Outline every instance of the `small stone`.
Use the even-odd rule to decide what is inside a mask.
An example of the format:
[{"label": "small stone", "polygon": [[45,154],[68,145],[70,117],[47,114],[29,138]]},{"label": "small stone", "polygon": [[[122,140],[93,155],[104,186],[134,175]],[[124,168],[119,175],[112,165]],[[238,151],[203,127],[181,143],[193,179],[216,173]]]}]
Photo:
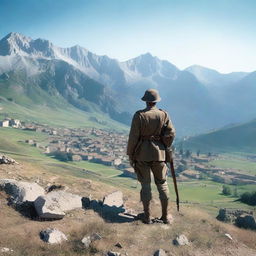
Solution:
[{"label": "small stone", "polygon": [[118,243],[114,245],[119,248],[123,248],[123,246],[118,242]]},{"label": "small stone", "polygon": [[176,237],[177,238],[173,240],[173,244],[178,246],[189,245],[189,242],[186,236],[182,234],[181,235]]},{"label": "small stone", "polygon": [[121,254],[117,252],[116,252],[111,251],[107,252],[106,256],[121,256]]},{"label": "small stone", "polygon": [[9,248],[5,247],[2,247],[0,250],[0,252],[5,253],[13,252],[13,250]]},{"label": "small stone", "polygon": [[90,245],[92,241],[90,236],[85,236],[87,237],[84,237],[81,241],[86,248],[88,248]]},{"label": "small stone", "polygon": [[40,238],[44,241],[51,244],[60,243],[68,240],[65,234],[57,229],[53,229],[49,228],[40,232]]},{"label": "small stone", "polygon": [[90,237],[92,241],[100,240],[103,238],[97,233],[95,233],[90,236]]},{"label": "small stone", "polygon": [[225,232],[225,236],[231,240],[233,240],[233,239],[230,234],[226,233]]},{"label": "small stone", "polygon": [[154,256],[167,256],[166,252],[162,249],[157,250],[154,254]]}]

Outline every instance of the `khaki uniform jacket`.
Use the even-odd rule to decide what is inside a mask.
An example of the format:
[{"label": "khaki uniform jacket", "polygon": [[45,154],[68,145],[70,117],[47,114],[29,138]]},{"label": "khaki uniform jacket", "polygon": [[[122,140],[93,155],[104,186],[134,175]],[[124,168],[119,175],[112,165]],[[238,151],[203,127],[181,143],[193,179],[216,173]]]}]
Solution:
[{"label": "khaki uniform jacket", "polygon": [[[174,139],[175,135],[175,130],[169,117],[167,112],[160,110],[156,106],[152,107],[148,107],[143,110],[139,110],[134,114],[130,131],[127,149],[127,155],[129,155],[129,158],[134,160],[141,161],[165,161],[166,156],[165,153],[165,145],[168,147],[170,147]],[[142,137],[145,136],[157,135],[157,136],[161,135],[161,131],[164,124],[166,125],[165,133],[162,140],[143,140]],[[163,140],[165,144],[163,144]]]}]

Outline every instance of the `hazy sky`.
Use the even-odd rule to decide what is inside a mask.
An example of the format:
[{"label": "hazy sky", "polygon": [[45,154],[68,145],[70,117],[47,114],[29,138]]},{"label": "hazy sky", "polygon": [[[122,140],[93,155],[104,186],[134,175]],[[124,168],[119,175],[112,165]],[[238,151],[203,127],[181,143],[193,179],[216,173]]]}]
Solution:
[{"label": "hazy sky", "polygon": [[19,32],[35,39],[39,37],[47,39],[59,46],[66,47],[78,44],[97,54],[104,55],[123,61],[147,52],[162,59],[166,59],[181,69],[196,64],[212,68],[224,73],[235,71],[256,71],[256,0],[117,0],[0,0],[0,39],[10,32]]}]

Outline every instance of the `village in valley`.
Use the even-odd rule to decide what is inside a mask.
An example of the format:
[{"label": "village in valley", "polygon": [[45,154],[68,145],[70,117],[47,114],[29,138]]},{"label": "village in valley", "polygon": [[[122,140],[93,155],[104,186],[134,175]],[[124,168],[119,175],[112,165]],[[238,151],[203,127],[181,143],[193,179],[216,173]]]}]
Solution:
[{"label": "village in valley", "polygon": [[[35,123],[29,123],[23,122],[17,119],[6,118],[0,122],[0,127],[9,127],[48,134],[47,139],[41,143],[28,137],[24,142],[41,150],[45,154],[61,161],[88,161],[113,167],[122,171],[124,176],[136,178],[134,171],[130,166],[128,158],[126,154],[126,149],[128,137],[127,133],[119,133],[115,131],[110,131],[94,128],[54,128],[46,125]],[[199,151],[192,153],[189,149],[185,150],[180,147],[175,150],[174,159],[175,169],[179,180],[185,182],[192,179],[208,179],[219,183],[237,185],[256,184],[256,176],[247,174],[238,169],[226,168],[218,168],[210,162],[223,156],[209,152],[203,154]]]}]

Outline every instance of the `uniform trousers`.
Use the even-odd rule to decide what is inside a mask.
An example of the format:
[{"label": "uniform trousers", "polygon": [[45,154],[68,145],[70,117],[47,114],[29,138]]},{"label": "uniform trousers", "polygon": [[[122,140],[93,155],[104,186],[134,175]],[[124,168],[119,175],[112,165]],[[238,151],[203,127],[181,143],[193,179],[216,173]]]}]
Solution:
[{"label": "uniform trousers", "polygon": [[136,161],[135,171],[136,171],[138,181],[141,183],[141,190],[140,194],[141,198],[141,201],[149,201],[152,199],[151,184],[151,170],[152,172],[154,177],[154,181],[157,187],[159,194],[160,201],[161,200],[168,200],[169,198],[169,189],[167,183],[167,170],[168,170],[165,162],[163,161]]}]

